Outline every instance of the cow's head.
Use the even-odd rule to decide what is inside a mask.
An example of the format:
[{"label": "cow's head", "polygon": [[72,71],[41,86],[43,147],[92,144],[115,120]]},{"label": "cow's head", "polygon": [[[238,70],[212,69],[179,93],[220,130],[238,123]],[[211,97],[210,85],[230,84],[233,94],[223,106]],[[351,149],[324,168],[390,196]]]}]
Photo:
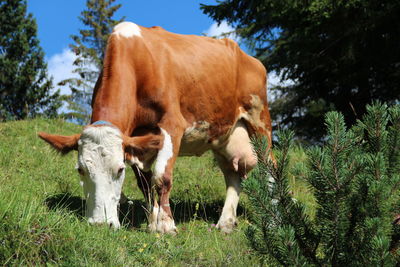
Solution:
[{"label": "cow's head", "polygon": [[125,176],[125,161],[130,164],[136,164],[143,169],[143,162],[147,159],[154,157],[159,148],[162,146],[163,139],[163,135],[148,134],[143,136],[129,137],[121,133],[118,128],[111,125],[90,125],[85,127],[82,133],[69,136],[52,135],[40,131],[39,136],[64,155],[72,150],[78,150],[78,161],[76,167],[80,175],[86,201],[86,215],[90,223],[106,223],[116,228],[120,227],[118,216],[118,207],[123,183]]}]

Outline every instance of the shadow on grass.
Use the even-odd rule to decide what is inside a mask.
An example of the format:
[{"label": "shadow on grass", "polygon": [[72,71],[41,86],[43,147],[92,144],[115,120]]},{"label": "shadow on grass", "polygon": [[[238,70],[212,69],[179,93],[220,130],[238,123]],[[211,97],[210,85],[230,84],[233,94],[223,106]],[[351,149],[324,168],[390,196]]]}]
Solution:
[{"label": "shadow on grass", "polygon": [[[216,223],[218,220],[222,210],[223,205],[223,201],[216,201],[208,203],[201,203],[186,201],[176,200],[171,200],[170,204],[174,215],[175,222],[178,223],[187,222],[195,217],[200,218],[210,223]],[[122,224],[123,225],[128,228],[140,228],[143,223],[147,224],[146,211],[146,205],[144,201],[138,200],[129,200],[119,206],[119,217]],[[86,201],[80,197],[67,193],[59,193],[46,198],[45,203],[50,210],[57,210],[62,209],[73,213],[79,218],[83,220],[84,216]],[[238,217],[246,212],[243,207],[239,205],[237,212]]]},{"label": "shadow on grass", "polygon": [[84,213],[86,202],[86,200],[81,198],[82,197],[74,196],[69,193],[62,193],[58,194],[52,195],[45,199],[45,203],[47,207],[51,210],[57,210],[61,209],[69,211],[75,214],[77,217],[82,218],[84,217]]}]

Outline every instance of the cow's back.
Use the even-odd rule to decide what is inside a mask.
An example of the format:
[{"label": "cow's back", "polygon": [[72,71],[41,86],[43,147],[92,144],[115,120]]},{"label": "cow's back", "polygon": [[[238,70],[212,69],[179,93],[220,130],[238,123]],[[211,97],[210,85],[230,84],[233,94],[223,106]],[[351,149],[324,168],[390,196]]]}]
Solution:
[{"label": "cow's back", "polygon": [[[136,106],[126,108],[137,111],[133,116],[140,117],[132,120],[140,125],[153,124],[162,119],[163,112],[169,112],[180,125],[184,125],[186,129],[181,146],[181,154],[200,154],[213,146],[217,146],[224,142],[238,120],[244,119],[251,133],[256,131],[266,134],[270,128],[269,116],[266,99],[266,71],[262,64],[257,60],[245,54],[234,41],[227,39],[218,40],[213,38],[170,33],[159,27],[146,28],[140,27],[140,35],[129,38],[124,38],[120,36],[111,36],[107,50],[107,58],[111,53],[113,58],[106,60],[106,67],[113,70],[118,69],[127,73],[121,77],[132,76],[137,80],[129,82],[125,79],[124,84],[135,84],[136,88],[117,89],[126,91],[122,101]],[[148,117],[153,119],[149,122],[145,121]],[[112,73],[104,76],[113,77]],[[127,95],[133,99],[128,101]],[[130,92],[136,90],[135,94]],[[136,95],[137,99],[131,96]]]},{"label": "cow's back", "polygon": [[266,70],[260,62],[244,53],[235,42],[229,39],[218,40],[213,38],[190,35],[181,35],[168,32],[159,27],[143,29],[143,40],[151,53],[158,71],[160,84],[158,89],[166,91],[165,95],[181,113],[188,124],[187,130],[184,136],[181,150],[182,154],[186,154],[185,150],[192,150],[195,146],[199,151],[188,151],[187,154],[196,153],[200,154],[211,145],[221,143],[221,137],[227,136],[234,125],[241,118],[245,119],[251,131],[261,131],[265,133],[267,115],[266,88]]}]

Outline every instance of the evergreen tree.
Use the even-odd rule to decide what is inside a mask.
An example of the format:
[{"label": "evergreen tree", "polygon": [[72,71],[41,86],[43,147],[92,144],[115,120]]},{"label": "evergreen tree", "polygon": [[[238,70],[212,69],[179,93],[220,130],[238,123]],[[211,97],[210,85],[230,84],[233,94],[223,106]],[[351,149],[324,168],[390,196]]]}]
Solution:
[{"label": "evergreen tree", "polygon": [[121,7],[121,4],[113,5],[116,0],[87,0],[86,5],[87,9],[81,12],[80,21],[84,24],[86,28],[79,30],[80,35],[76,35],[70,36],[75,43],[70,45],[71,50],[75,53],[77,57],[73,64],[75,68],[73,72],[79,74],[79,78],[71,78],[60,82],[60,85],[68,84],[71,90],[71,94],[67,100],[69,112],[66,116],[81,124],[85,124],[90,121],[91,107],[91,100],[94,86],[102,68],[102,63],[107,43],[108,37],[111,32],[113,27],[124,19],[113,20],[114,13]]},{"label": "evergreen tree", "polygon": [[351,125],[365,113],[365,106],[374,99],[393,103],[399,100],[400,92],[400,1],[396,0],[377,1],[373,0],[342,0],[336,1],[314,0],[307,1],[275,0],[224,0],[215,5],[201,6],[204,12],[219,22],[225,20],[236,27],[237,34],[255,48],[256,54],[263,62],[269,71],[278,73],[284,80],[289,79],[294,83],[273,88],[276,96],[270,107],[275,122],[285,125],[294,130],[298,136],[303,136],[313,140],[319,140],[323,133],[323,120],[325,111],[338,110],[344,115],[347,125]]},{"label": "evergreen tree", "polygon": [[35,20],[31,14],[27,14],[27,5],[25,0],[0,0],[0,109],[0,121],[12,119],[22,119],[40,114],[51,116],[57,115],[57,110],[61,105],[61,101],[59,97],[59,92],[52,93],[52,80],[48,78],[47,71],[47,65],[44,59],[44,53],[37,38],[37,25]]},{"label": "evergreen tree", "polygon": [[[396,256],[389,252],[396,240],[393,232],[398,226],[394,229],[392,223],[398,208],[398,192],[400,180],[400,105],[390,107],[377,103],[367,107],[366,116],[349,130],[346,129],[343,116],[336,112],[331,112],[326,115],[326,124],[328,131],[325,145],[307,149],[308,160],[306,165],[298,165],[296,170],[288,169],[289,155],[293,133],[279,132],[279,141],[276,147],[276,165],[265,158],[266,141],[256,140],[255,145],[260,163],[249,179],[244,184],[244,190],[248,195],[254,209],[247,235],[253,248],[274,262],[286,266],[394,266]],[[310,218],[305,211],[305,204],[293,199],[288,186],[288,173],[305,177],[309,184],[317,202],[315,218]],[[269,182],[269,174],[275,181]]]}]

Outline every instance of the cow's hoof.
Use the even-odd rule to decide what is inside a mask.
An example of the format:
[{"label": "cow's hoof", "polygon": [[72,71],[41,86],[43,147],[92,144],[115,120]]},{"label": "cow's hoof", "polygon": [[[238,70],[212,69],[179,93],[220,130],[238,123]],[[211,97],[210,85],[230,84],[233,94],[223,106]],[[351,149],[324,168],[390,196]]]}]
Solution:
[{"label": "cow's hoof", "polygon": [[224,233],[228,234],[232,233],[232,232],[237,225],[237,220],[233,218],[227,218],[229,219],[222,220],[220,219],[216,227],[222,231]]},{"label": "cow's hoof", "polygon": [[162,225],[158,224],[157,227],[157,232],[161,233],[162,234],[176,235],[178,233],[176,227],[174,226],[166,225]]},{"label": "cow's hoof", "polygon": [[153,223],[149,223],[148,226],[148,231],[152,233],[155,233],[157,230],[157,226],[156,222],[151,222]]},{"label": "cow's hoof", "polygon": [[157,229],[156,227],[157,232],[164,234],[168,234],[175,235],[177,234],[177,230],[173,219],[164,212],[161,209],[160,212],[158,215],[157,224]]},{"label": "cow's hoof", "polygon": [[167,219],[165,219],[158,222],[156,230],[160,233],[163,234],[168,234],[175,235],[177,234],[177,230],[173,219],[169,218]]}]

